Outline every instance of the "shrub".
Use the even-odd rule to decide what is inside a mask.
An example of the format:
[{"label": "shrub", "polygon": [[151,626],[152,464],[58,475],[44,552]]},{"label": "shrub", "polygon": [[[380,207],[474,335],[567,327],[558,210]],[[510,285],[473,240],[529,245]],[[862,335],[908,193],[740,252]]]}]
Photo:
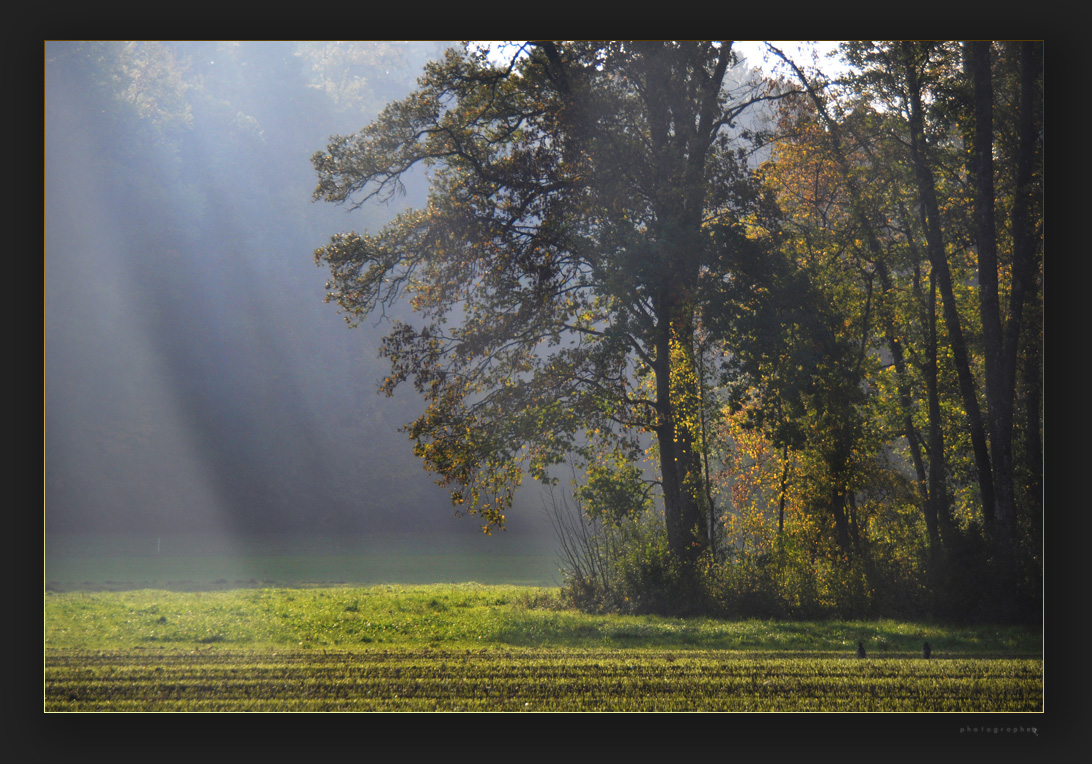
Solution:
[{"label": "shrub", "polygon": [[708,610],[699,571],[691,566],[689,570],[670,554],[663,517],[646,505],[629,512],[605,512],[587,508],[575,497],[552,495],[547,509],[559,540],[565,581],[561,594],[570,605],[590,612],[611,613],[682,615],[696,614]]},{"label": "shrub", "polygon": [[670,554],[662,515],[648,506],[620,513],[585,507],[578,497],[552,497],[548,509],[561,545],[564,580],[561,597],[566,604],[592,613],[655,614],[674,616],[704,615],[732,618],[808,619],[898,617],[970,622],[1035,622],[1041,613],[1041,576],[1034,575],[1037,560],[1014,559],[1022,550],[1003,560],[990,555],[997,552],[972,532],[958,537],[946,557],[932,561],[907,555],[891,556],[883,545],[865,546],[864,552],[848,557],[832,547],[788,534],[746,551],[722,547],[687,566]]}]

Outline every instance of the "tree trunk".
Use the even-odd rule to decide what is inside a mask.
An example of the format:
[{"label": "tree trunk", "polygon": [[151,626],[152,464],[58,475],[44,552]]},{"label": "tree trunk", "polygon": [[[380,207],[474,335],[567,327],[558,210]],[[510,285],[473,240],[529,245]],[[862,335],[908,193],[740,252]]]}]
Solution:
[{"label": "tree trunk", "polygon": [[[922,457],[923,444],[913,425],[910,388],[905,379],[905,364],[901,344],[889,341],[896,364],[896,372],[901,376],[898,387],[903,413],[903,427],[909,444],[918,482],[922,508],[927,516],[930,511],[932,481]],[[936,371],[935,315],[935,291],[930,290],[933,299],[922,323],[926,326],[927,338],[925,359],[919,366],[928,381],[930,369],[932,369],[935,395]],[[911,229],[908,212],[901,202],[899,206],[901,216],[906,222],[905,235],[914,266],[912,284],[920,305],[926,303],[921,284],[921,255]],[[932,425],[935,420],[930,414],[930,429],[926,442],[931,444],[933,438]],[[933,445],[925,445],[924,449],[927,457]],[[898,346],[898,354],[894,350],[894,346]],[[927,406],[929,401],[927,384]],[[931,542],[937,540],[931,537]]]},{"label": "tree trunk", "polygon": [[[883,312],[885,338],[892,356],[896,374],[897,388],[902,416],[903,433],[906,438],[918,483],[921,506],[926,507],[929,500],[926,471],[922,457],[922,450],[920,438],[914,426],[911,413],[913,408],[911,390],[908,380],[906,363],[902,344],[899,339],[891,309],[888,305]],[[878,260],[877,271],[884,297],[880,305],[886,305],[886,296],[894,292],[887,266]]]},{"label": "tree trunk", "polygon": [[[1028,498],[1037,517],[1032,518],[1037,528],[1041,521],[1042,499],[1042,440],[1041,435],[1042,361],[1041,305],[1037,297],[1038,247],[1035,232],[1031,224],[1036,190],[1033,178],[1033,166],[1036,153],[1036,113],[1041,96],[1039,77],[1042,61],[1040,43],[1025,42],[1020,44],[1020,95],[1015,197],[1012,222],[1013,234],[1013,280],[1010,296],[1009,318],[1004,335],[1004,388],[1015,406],[1016,372],[1019,345],[1025,322],[1025,305],[1031,316],[1030,322],[1035,333],[1029,340],[1025,363],[1026,413],[1025,460],[1028,473]],[[1009,414],[1010,439],[1013,415]]]},{"label": "tree trunk", "polygon": [[[1015,514],[1011,450],[1013,411],[1013,387],[1006,384],[1007,375],[1002,348],[1002,331],[998,279],[998,263],[994,207],[993,118],[993,95],[990,41],[969,43],[970,61],[974,87],[974,137],[973,166],[975,181],[975,212],[978,261],[980,305],[985,355],[987,408],[990,425],[990,442],[996,501],[995,515],[998,537],[1009,542],[1014,532]],[[1009,319],[1010,326],[1019,321],[1019,316],[1011,315]]]},{"label": "tree trunk", "polygon": [[1038,299],[1032,299],[1028,307],[1032,316],[1023,367],[1024,423],[1025,428],[1023,458],[1027,477],[1025,495],[1031,527],[1036,538],[1042,540],[1044,471],[1042,429],[1043,423],[1043,357],[1042,308]]},{"label": "tree trunk", "polygon": [[787,494],[787,483],[789,468],[788,449],[788,445],[784,444],[782,450],[782,456],[783,468],[780,482],[779,499],[778,530],[778,535],[781,536],[784,530],[784,519]]},{"label": "tree trunk", "polygon": [[996,503],[992,472],[983,423],[962,329],[944,245],[934,178],[925,153],[924,122],[920,88],[913,53],[913,43],[902,43],[910,102],[910,133],[911,155],[922,203],[925,208],[927,249],[932,268],[935,273],[943,300],[943,310],[955,363],[961,396],[967,416],[977,468],[984,520],[988,530],[993,531]]},{"label": "tree trunk", "polygon": [[832,492],[831,505],[832,514],[835,521],[838,545],[843,554],[848,558],[852,556],[853,549],[851,544],[849,526],[846,511],[846,490],[840,485],[836,485]]},{"label": "tree trunk", "polygon": [[[939,531],[940,525],[947,526],[949,516],[947,498],[946,465],[939,399],[936,321],[936,296],[935,273],[930,274],[930,293],[928,307],[928,326],[929,336],[926,352],[926,366],[925,371],[929,419],[929,499],[927,504],[926,519],[931,551],[934,555],[939,552],[941,537]],[[951,544],[949,528],[945,527],[944,541]]]},{"label": "tree trunk", "polygon": [[[672,309],[675,320],[661,321],[657,336],[654,369],[656,379],[658,423],[655,429],[660,455],[662,487],[669,548],[676,557],[685,562],[695,561],[707,545],[703,499],[706,494],[700,454],[685,418],[685,413],[690,406],[697,403],[700,395],[693,372],[693,324],[684,310]],[[679,368],[687,359],[690,368]],[[676,345],[676,352],[672,353],[673,341]]]},{"label": "tree trunk", "polygon": [[864,557],[864,546],[861,539],[861,534],[856,501],[855,492],[849,491],[847,494],[849,526],[855,551],[858,557]]}]

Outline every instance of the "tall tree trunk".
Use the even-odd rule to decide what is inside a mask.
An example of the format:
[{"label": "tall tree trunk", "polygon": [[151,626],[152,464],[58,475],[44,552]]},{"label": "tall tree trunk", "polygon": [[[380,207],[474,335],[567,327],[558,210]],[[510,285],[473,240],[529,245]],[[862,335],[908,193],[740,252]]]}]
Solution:
[{"label": "tall tree trunk", "polygon": [[[923,444],[912,421],[910,388],[903,374],[906,367],[903,354],[902,344],[895,341],[889,341],[896,366],[896,371],[900,376],[898,388],[903,417],[903,425],[904,433],[908,441],[918,483],[923,511],[928,514],[930,505],[931,478],[928,476],[922,456]],[[904,205],[900,201],[899,208],[900,214],[906,225],[905,236],[914,267],[912,283],[914,292],[920,304],[924,305],[925,301],[921,283],[921,255],[912,232],[909,215]],[[932,364],[935,384],[936,357],[935,337],[933,337],[932,353],[927,347],[925,360],[919,366],[928,379],[928,370]],[[923,316],[927,334],[935,329],[935,309]],[[930,416],[930,432],[927,436],[927,442],[931,442],[932,436],[931,428],[934,420]],[[931,450],[931,446],[923,446],[927,454]]]},{"label": "tall tree trunk", "polygon": [[707,423],[706,374],[704,359],[705,347],[700,343],[696,346],[698,394],[698,399],[700,418],[700,454],[702,462],[702,472],[704,480],[704,488],[705,510],[707,518],[707,531],[708,547],[715,562],[717,555],[717,542],[715,534],[717,523],[716,511],[712,491],[712,480],[709,459],[710,448]]},{"label": "tall tree trunk", "polygon": [[936,285],[935,271],[930,273],[930,291],[928,305],[928,337],[925,368],[929,421],[929,498],[927,506],[926,519],[931,551],[934,555],[940,551],[940,527],[944,526],[944,542],[950,544],[949,517],[946,477],[946,466],[938,387],[938,348],[936,326]]},{"label": "tall tree trunk", "polygon": [[[902,417],[903,433],[907,440],[908,447],[918,483],[921,505],[926,506],[928,502],[927,477],[922,455],[921,441],[912,419],[912,399],[904,351],[897,332],[892,311],[889,306],[883,311],[885,339],[892,356],[896,374],[896,383]],[[880,279],[882,293],[886,296],[895,293],[886,264],[878,260],[877,273]],[[886,300],[881,300],[881,305],[886,305]]]},{"label": "tall tree trunk", "polygon": [[[1007,384],[1006,360],[1002,351],[1002,330],[998,278],[998,262],[994,207],[993,120],[993,92],[990,41],[969,43],[969,54],[974,90],[974,136],[973,165],[975,181],[975,209],[980,305],[985,355],[987,408],[990,425],[990,442],[996,501],[995,513],[998,537],[1010,542],[1015,529],[1015,507],[1013,487],[1012,455],[1013,387]],[[1009,325],[1019,324],[1019,316],[1009,315]]]},{"label": "tall tree trunk", "polygon": [[1020,93],[1015,196],[1012,221],[1013,235],[1013,280],[1010,295],[1009,319],[1004,332],[1005,391],[1015,403],[1017,354],[1024,323],[1025,305],[1034,318],[1030,321],[1036,332],[1028,341],[1025,366],[1026,412],[1025,462],[1029,476],[1028,497],[1039,519],[1032,518],[1037,527],[1041,522],[1042,498],[1042,443],[1041,434],[1042,358],[1041,305],[1037,298],[1038,249],[1036,233],[1031,223],[1037,190],[1034,184],[1033,169],[1037,146],[1036,118],[1042,97],[1039,80],[1042,63],[1041,43],[1025,42],[1020,44]]},{"label": "tall tree trunk", "polygon": [[1026,345],[1023,368],[1024,418],[1024,441],[1023,457],[1027,480],[1025,498],[1033,532],[1041,540],[1043,513],[1044,468],[1042,431],[1043,421],[1043,353],[1042,308],[1034,290],[1028,308],[1031,318],[1026,336]]},{"label": "tall tree trunk", "polygon": [[935,272],[943,301],[943,311],[956,368],[960,391],[967,417],[977,468],[984,520],[988,530],[993,531],[996,503],[992,472],[982,417],[956,302],[944,244],[934,178],[926,154],[922,101],[913,43],[903,42],[902,47],[910,101],[910,133],[911,155],[922,203],[925,209],[927,250],[932,268]]}]

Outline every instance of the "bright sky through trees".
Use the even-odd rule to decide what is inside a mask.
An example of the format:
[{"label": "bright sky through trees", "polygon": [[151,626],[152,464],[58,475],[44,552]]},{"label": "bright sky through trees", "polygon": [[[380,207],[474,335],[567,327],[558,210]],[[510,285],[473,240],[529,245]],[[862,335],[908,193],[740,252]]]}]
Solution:
[{"label": "bright sky through trees", "polygon": [[[802,68],[817,66],[831,78],[842,73],[847,69],[845,63],[831,54],[837,53],[839,41],[769,41],[776,47],[781,50]],[[751,66],[758,68],[767,74],[775,73],[779,65],[785,67],[768,52],[765,41],[753,40],[751,41],[734,41],[733,50]],[[480,45],[489,47],[492,52],[491,57],[499,61],[508,57],[519,48],[520,43],[499,41],[481,41]]]},{"label": "bright sky through trees", "polygon": [[[839,41],[769,41],[776,47],[782,51],[802,67],[816,65],[830,77],[843,73],[845,67],[844,62],[830,56],[838,50]],[[779,63],[768,52],[765,41],[735,41],[732,49],[747,61],[749,65],[761,69],[768,74],[775,72]]]}]

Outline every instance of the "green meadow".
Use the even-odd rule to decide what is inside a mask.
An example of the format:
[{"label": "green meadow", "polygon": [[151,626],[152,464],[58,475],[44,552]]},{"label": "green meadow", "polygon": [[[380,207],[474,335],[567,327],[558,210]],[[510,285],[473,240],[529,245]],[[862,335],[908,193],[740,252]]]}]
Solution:
[{"label": "green meadow", "polygon": [[[555,588],[468,584],[241,589],[200,592],[154,590],[45,592],[44,596],[45,704],[46,711],[787,711],[1041,711],[1043,707],[1042,632],[1018,627],[961,627],[881,621],[784,622],[592,615],[565,608]],[[931,660],[920,657],[925,639],[934,646]],[[865,643],[869,657],[857,659],[856,642]]]}]

